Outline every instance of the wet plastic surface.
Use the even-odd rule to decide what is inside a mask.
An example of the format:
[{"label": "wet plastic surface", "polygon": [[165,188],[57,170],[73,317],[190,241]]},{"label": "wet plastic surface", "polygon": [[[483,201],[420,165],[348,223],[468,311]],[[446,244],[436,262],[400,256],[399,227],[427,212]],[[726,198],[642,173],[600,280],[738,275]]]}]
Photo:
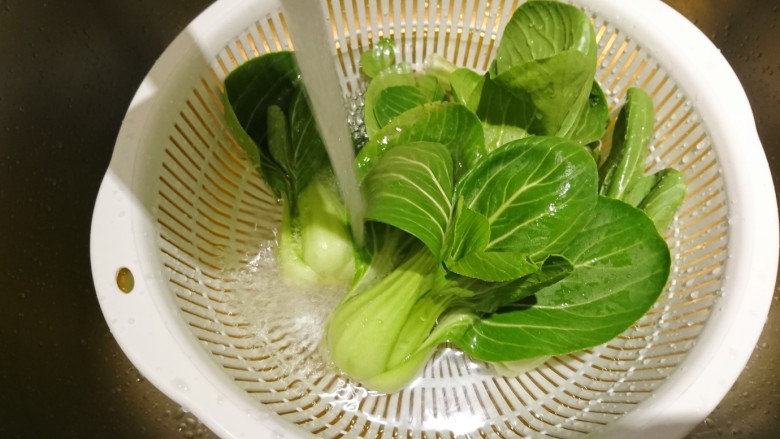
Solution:
[{"label": "wet plastic surface", "polygon": [[[212,2],[204,0],[103,0],[59,2],[36,0],[0,0],[0,234],[0,438],[76,437],[85,438],[210,438],[214,435],[140,376],[115,343],[98,308],[89,266],[89,230],[94,201],[122,119],[135,90],[159,54],[188,22]],[[776,186],[780,175],[780,119],[775,111],[780,105],[780,4],[776,0],[667,0],[712,39],[732,65],[748,93]],[[728,437],[774,438],[780,436],[780,381],[777,364],[780,359],[780,296],[776,289],[769,320],[745,371],[720,405],[689,437],[697,439]]]}]

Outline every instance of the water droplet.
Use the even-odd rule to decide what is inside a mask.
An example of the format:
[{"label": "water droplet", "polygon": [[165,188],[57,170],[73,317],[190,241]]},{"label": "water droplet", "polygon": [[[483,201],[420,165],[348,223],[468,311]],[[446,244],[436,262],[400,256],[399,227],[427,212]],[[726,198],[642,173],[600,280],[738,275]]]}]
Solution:
[{"label": "water droplet", "polygon": [[[184,381],[180,379],[176,379],[173,383],[175,387],[179,390],[183,392],[189,392],[189,388],[188,384]],[[179,418],[184,414],[181,411],[177,418]]]}]

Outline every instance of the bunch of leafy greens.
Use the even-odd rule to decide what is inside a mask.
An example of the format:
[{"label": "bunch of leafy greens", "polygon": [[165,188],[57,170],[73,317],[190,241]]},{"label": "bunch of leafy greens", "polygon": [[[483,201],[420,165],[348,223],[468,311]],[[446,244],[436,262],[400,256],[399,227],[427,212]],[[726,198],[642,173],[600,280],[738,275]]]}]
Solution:
[{"label": "bunch of leafy greens", "polygon": [[290,285],[340,284],[350,281],[354,273],[354,259],[346,209],[340,197],[324,145],[317,128],[291,52],[277,52],[250,60],[231,73],[225,80],[225,119],[228,127],[245,150],[252,163],[283,206],[282,224],[278,233],[277,260],[284,279]]},{"label": "bunch of leafy greens", "polygon": [[[653,126],[652,101],[641,89],[631,89],[615,123],[610,151],[599,165],[598,147],[609,125],[608,104],[595,76],[597,46],[590,19],[576,7],[551,1],[529,1],[518,8],[505,28],[495,59],[484,75],[434,56],[427,70],[418,73],[405,63],[396,63],[392,41],[383,40],[361,57],[361,66],[370,83],[365,93],[365,124],[369,139],[358,151],[355,165],[366,204],[366,245],[350,254],[344,209],[339,203],[315,129],[289,53],[269,54],[241,66],[226,79],[228,120],[269,186],[280,195],[285,212],[278,252],[280,264],[316,266],[319,278],[344,279],[343,273],[354,272],[350,288],[329,317],[323,341],[331,360],[341,371],[372,389],[393,393],[411,382],[439,344],[449,342],[476,359],[507,365],[585,349],[608,341],[632,325],[651,307],[666,284],[670,268],[670,251],[659,233],[669,225],[686,192],[681,174],[671,168],[650,176],[643,174]],[[325,244],[312,252],[305,236],[310,226]],[[308,259],[340,261],[331,269]],[[330,245],[344,252],[331,254]]]}]

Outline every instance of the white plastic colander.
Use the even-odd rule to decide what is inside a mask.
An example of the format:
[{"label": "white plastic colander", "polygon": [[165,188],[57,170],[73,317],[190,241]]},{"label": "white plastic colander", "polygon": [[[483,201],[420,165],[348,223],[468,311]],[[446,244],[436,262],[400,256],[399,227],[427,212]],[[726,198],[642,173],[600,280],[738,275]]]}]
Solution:
[{"label": "white plastic colander", "polygon": [[[666,237],[673,255],[672,279],[656,305],[630,329],[602,347],[553,358],[520,377],[504,377],[448,348],[437,352],[412,387],[391,396],[368,392],[317,363],[316,344],[300,340],[323,323],[278,310],[258,272],[267,269],[261,262],[281,216],[279,207],[223,123],[222,79],[242,62],[267,52],[292,49],[278,0],[219,0],[189,25],[160,58],[141,85],[126,115],[94,212],[91,249],[93,275],[100,304],[114,336],[140,373],[223,437],[323,437],[422,438],[463,437],[639,438],[678,437],[690,430],[714,408],[743,369],[767,316],[778,262],[778,219],[772,182],[747,99],[735,75],[717,49],[692,24],[658,0],[577,0],[593,17],[599,48],[597,77],[616,108],[631,85],[643,87],[654,99],[657,121],[647,170],[675,167],[684,173],[690,191]],[[434,51],[457,64],[485,71],[496,50],[501,30],[520,0],[398,0],[364,1],[332,0],[323,5],[331,20],[333,56],[347,96],[360,90],[358,55],[381,37],[394,38],[401,58],[418,66]],[[332,304],[316,295],[294,304],[294,308],[326,308]],[[260,322],[245,304],[249,297],[264,313]]]}]

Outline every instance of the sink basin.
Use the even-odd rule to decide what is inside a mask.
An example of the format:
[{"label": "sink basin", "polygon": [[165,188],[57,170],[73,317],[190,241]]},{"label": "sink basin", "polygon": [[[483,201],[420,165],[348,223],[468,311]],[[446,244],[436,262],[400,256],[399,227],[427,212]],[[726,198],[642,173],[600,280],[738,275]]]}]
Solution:
[{"label": "sink basin", "polygon": [[[212,438],[217,437],[193,416],[159,392],[136,371],[114,341],[98,308],[89,267],[89,228],[93,204],[123,116],[135,89],[160,53],[185,25],[212,2],[201,0],[135,1],[101,0],[90,3],[89,8],[34,0],[5,0],[0,3],[0,56],[5,61],[0,67],[0,212],[0,229],[5,237],[0,247],[1,333],[0,382],[0,437]],[[774,110],[780,105],[780,45],[780,14],[776,0],[666,0],[710,37],[730,62],[744,86],[753,107],[760,136],[773,173],[780,176],[780,122]],[[780,314],[777,290],[766,327],[744,372],[719,407],[688,436],[698,439],[735,435],[770,439],[780,430],[776,359],[780,357]]]}]

